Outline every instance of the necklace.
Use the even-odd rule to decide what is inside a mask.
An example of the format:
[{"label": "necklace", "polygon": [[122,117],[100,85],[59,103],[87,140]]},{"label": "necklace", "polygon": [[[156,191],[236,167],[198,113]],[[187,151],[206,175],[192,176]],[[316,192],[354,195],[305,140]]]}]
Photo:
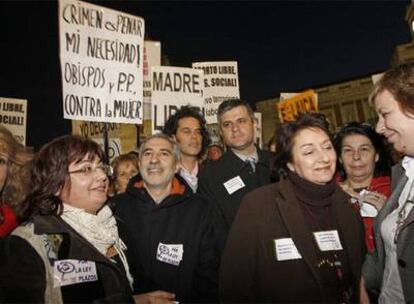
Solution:
[{"label": "necklace", "polygon": [[407,198],[404,203],[403,203],[401,208],[398,212],[396,224],[396,228],[394,236],[394,245],[395,243],[396,245],[399,234],[404,223],[406,218],[406,208],[410,202],[410,205],[414,203],[412,195],[412,193],[414,185],[414,179],[411,184],[410,189],[408,193]]},{"label": "necklace", "polygon": [[344,181],[343,180],[343,185],[344,184],[350,188],[357,192],[360,192],[355,190],[362,189],[367,189],[367,191],[370,187],[371,181],[372,180],[371,177],[368,181],[368,183],[356,183],[356,185],[349,180],[349,178]]}]

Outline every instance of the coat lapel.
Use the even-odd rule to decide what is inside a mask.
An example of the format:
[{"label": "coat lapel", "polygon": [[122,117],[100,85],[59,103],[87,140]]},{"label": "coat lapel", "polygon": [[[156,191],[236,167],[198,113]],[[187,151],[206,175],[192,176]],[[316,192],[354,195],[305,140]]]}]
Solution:
[{"label": "coat lapel", "polygon": [[[397,256],[401,256],[403,250],[405,245],[410,243],[408,239],[412,237],[411,233],[413,231],[407,228],[414,222],[414,208],[413,206],[406,218],[400,230],[400,235],[398,236],[397,249]],[[397,203],[403,189],[408,180],[407,176],[403,179],[401,179],[398,185],[396,190],[399,189],[398,196],[395,197]],[[404,183],[401,182],[404,181]]]},{"label": "coat lapel", "polygon": [[70,259],[87,260],[96,261],[109,264],[111,263],[109,259],[98,251],[96,248],[80,235],[58,216],[38,216],[34,218],[34,230],[35,234],[66,234],[70,235],[70,241],[68,254],[68,258]]},{"label": "coat lapel", "polygon": [[316,253],[318,249],[311,233],[305,223],[305,219],[299,205],[299,203],[294,195],[294,191],[290,183],[283,181],[284,185],[280,188],[284,191],[280,194],[284,196],[281,200],[276,196],[276,201],[280,211],[283,221],[293,240],[296,247],[309,267],[318,284],[321,284],[319,273],[317,266],[318,259]]},{"label": "coat lapel", "polygon": [[377,221],[381,220],[382,223],[382,221],[387,215],[393,211],[398,203],[399,197],[401,194],[408,179],[404,174],[399,180],[396,186],[388,200],[377,217]]},{"label": "coat lapel", "polygon": [[[403,229],[414,221],[414,207],[413,207],[407,216],[401,229]],[[413,187],[414,185],[414,181],[412,185],[411,187]],[[408,181],[408,178],[407,179]],[[400,193],[401,195],[401,192]]]},{"label": "coat lapel", "polygon": [[[383,261],[385,253],[381,235],[381,227],[382,223],[388,214],[389,214],[395,209],[398,204],[399,197],[408,179],[404,174],[399,180],[395,188],[386,203],[377,216],[375,220],[375,225],[374,229],[376,246],[378,255],[381,261]],[[397,247],[398,252],[402,248]]]}]

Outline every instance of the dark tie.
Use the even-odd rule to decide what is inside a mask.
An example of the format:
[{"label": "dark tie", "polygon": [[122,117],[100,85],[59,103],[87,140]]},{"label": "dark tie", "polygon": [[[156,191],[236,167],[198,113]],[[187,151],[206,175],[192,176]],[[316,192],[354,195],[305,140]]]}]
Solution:
[{"label": "dark tie", "polygon": [[253,172],[255,172],[256,162],[254,158],[253,157],[249,157],[246,159],[246,163],[247,162],[249,163],[251,167]]}]

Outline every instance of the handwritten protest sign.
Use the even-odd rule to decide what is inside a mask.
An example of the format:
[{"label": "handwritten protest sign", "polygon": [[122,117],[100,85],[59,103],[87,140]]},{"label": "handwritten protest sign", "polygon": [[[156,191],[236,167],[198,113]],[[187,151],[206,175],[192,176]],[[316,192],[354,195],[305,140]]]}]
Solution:
[{"label": "handwritten protest sign", "polygon": [[74,0],[59,0],[60,50],[61,69],[63,92],[63,104],[64,118],[92,121],[132,123],[142,123],[143,101],[143,66],[144,22],[142,18],[88,3]]},{"label": "handwritten protest sign", "polygon": [[152,134],[157,130],[160,131],[169,117],[182,106],[190,104],[192,106],[203,108],[203,71],[201,70],[189,68],[161,66],[151,68],[152,78]]},{"label": "handwritten protest sign", "polygon": [[[290,93],[282,93],[281,96],[282,96],[281,100],[277,104],[277,110],[279,115],[279,119],[281,123],[289,121],[294,121],[299,114],[300,113],[318,112],[318,100],[317,93],[312,90],[308,90],[300,94]],[[286,95],[284,94],[295,94],[294,96],[290,95],[287,95],[288,96],[287,100],[282,98]]]},{"label": "handwritten protest sign", "polygon": [[158,41],[144,41],[144,72],[143,99],[144,103],[143,112],[143,117],[144,121],[143,125],[140,129],[140,137],[144,138],[151,135],[151,121],[152,117],[151,112],[152,81],[152,76],[150,71],[153,66],[161,66],[161,43]]},{"label": "handwritten protest sign", "polygon": [[[131,124],[127,124],[107,123],[108,133],[108,157],[110,161],[115,157],[119,155],[136,149],[137,145],[137,130],[135,125]],[[104,145],[103,137],[104,131],[104,123],[100,122],[93,122],[72,120],[72,134],[81,136],[92,139],[103,147]]]},{"label": "handwritten protest sign", "polygon": [[23,99],[19,99],[11,98],[0,97],[0,125],[4,126],[9,130],[10,130],[17,140],[17,141],[23,145],[26,145],[26,132],[27,110],[27,100]]},{"label": "handwritten protest sign", "polygon": [[200,62],[192,64],[193,68],[204,70],[204,99],[205,117],[208,124],[212,124],[217,123],[217,111],[219,106],[223,100],[238,98],[240,97],[239,88],[238,69],[237,62],[230,61],[228,62]]}]

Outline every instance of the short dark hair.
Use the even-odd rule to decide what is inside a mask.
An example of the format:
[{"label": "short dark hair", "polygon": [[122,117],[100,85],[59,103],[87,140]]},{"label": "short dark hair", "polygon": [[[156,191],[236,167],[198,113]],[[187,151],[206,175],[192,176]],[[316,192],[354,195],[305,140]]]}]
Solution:
[{"label": "short dark hair", "polygon": [[350,135],[362,135],[368,138],[371,142],[374,148],[376,153],[378,153],[379,158],[375,165],[374,175],[375,177],[382,176],[389,176],[391,173],[391,167],[392,165],[390,156],[385,146],[383,137],[376,133],[373,127],[367,123],[352,122],[347,124],[335,135],[334,140],[334,144],[337,152],[338,158],[337,171],[341,178],[346,179],[346,173],[343,165],[339,162],[339,158],[341,154],[342,148],[343,139]]},{"label": "short dark hair", "polygon": [[370,103],[374,102],[378,94],[379,94],[386,90],[390,92],[398,103],[402,112],[407,113],[414,114],[414,63],[407,63],[398,66],[387,71],[383,75],[374,86],[373,90],[369,97]]},{"label": "short dark hair", "polygon": [[187,105],[182,107],[172,115],[169,118],[166,122],[163,129],[163,133],[171,137],[175,136],[178,129],[179,121],[184,118],[190,117],[195,119],[199,122],[201,130],[202,140],[202,147],[200,152],[196,157],[200,158],[204,155],[206,151],[208,146],[211,142],[210,136],[207,129],[206,121],[201,112],[199,108]]},{"label": "short dark hair", "polygon": [[275,135],[276,139],[276,155],[273,167],[273,175],[279,178],[283,178],[287,176],[288,170],[287,164],[292,161],[293,157],[292,151],[293,149],[294,140],[299,131],[306,129],[314,129],[316,128],[322,130],[329,137],[332,143],[332,137],[329,131],[327,122],[324,115],[319,113],[309,113],[305,114],[300,114],[295,121],[283,123],[277,130]]},{"label": "short dark hair", "polygon": [[244,106],[247,110],[250,117],[254,120],[254,112],[250,105],[245,101],[240,99],[227,99],[222,102],[219,106],[217,113],[217,119],[220,125],[220,123],[222,115],[228,111],[232,110],[232,109],[240,106]]},{"label": "short dark hair", "polygon": [[35,156],[31,170],[31,188],[27,197],[22,206],[21,221],[26,220],[33,215],[39,214],[44,215],[60,215],[63,209],[63,203],[56,193],[62,189],[69,177],[68,169],[70,164],[74,162],[80,162],[87,154],[91,160],[98,158],[103,161],[105,156],[100,146],[95,142],[89,139],[79,136],[71,135],[67,135],[55,139],[43,146],[39,152]]}]

